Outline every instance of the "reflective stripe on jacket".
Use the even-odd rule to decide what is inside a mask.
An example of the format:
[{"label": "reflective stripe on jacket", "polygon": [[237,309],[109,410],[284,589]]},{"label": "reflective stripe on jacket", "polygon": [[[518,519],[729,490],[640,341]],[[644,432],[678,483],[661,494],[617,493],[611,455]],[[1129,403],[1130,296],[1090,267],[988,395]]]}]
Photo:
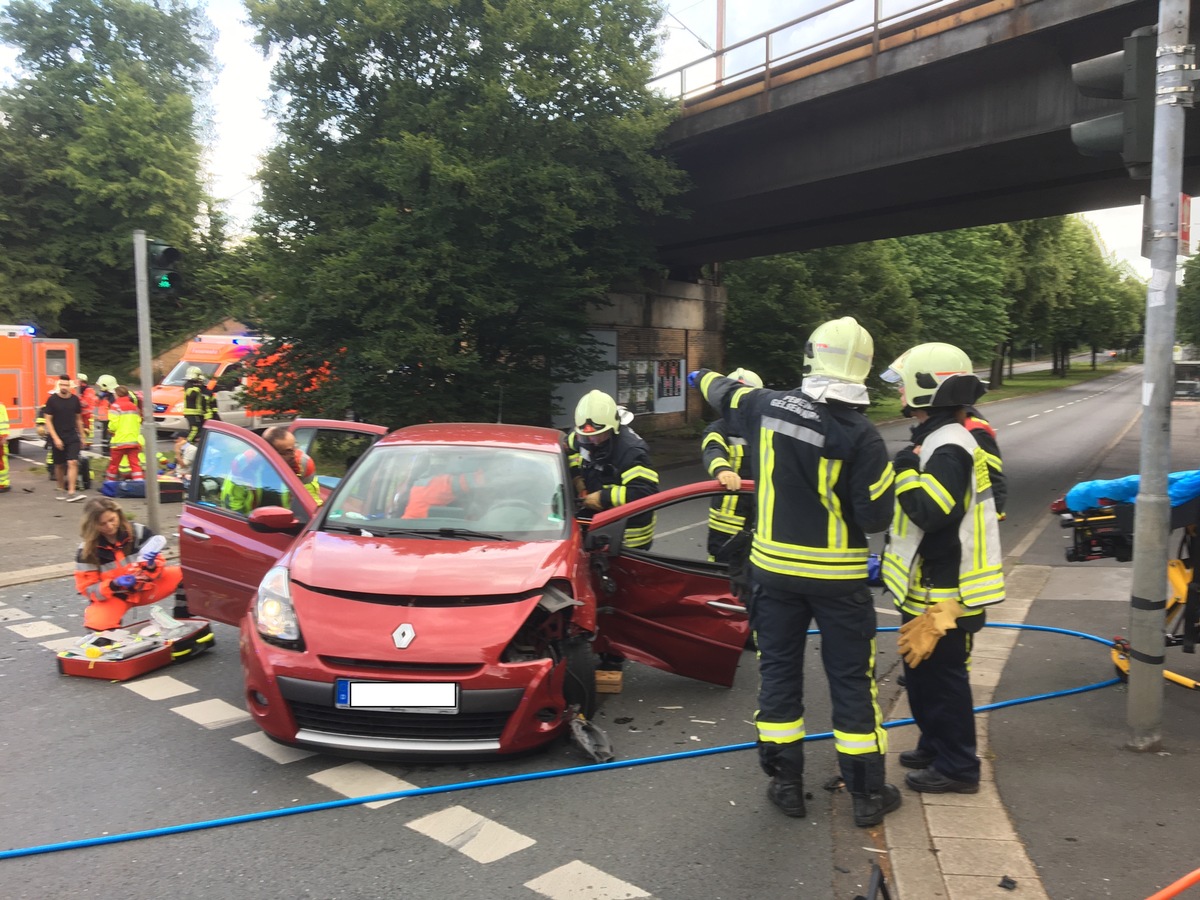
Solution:
[{"label": "reflective stripe on jacket", "polygon": [[[747,454],[747,440],[730,433],[724,420],[719,418],[707,427],[702,437],[702,459],[706,473],[714,479],[723,471],[729,470],[747,479],[752,477]],[[730,493],[723,496],[714,497],[710,505],[707,524],[711,530],[730,535],[734,535],[753,522],[754,512],[754,498],[744,494]]]},{"label": "reflective stripe on jacket", "polygon": [[[967,429],[956,422],[948,422],[925,437],[918,453],[920,469],[904,468],[896,475],[896,498],[893,524],[882,558],[882,577],[900,609],[919,616],[928,604],[956,599],[967,615],[1004,600],[1005,591],[997,514],[991,486],[987,455]],[[921,551],[927,538],[937,542],[938,557],[954,540],[958,543],[957,578],[931,578]],[[945,485],[948,478],[938,473],[955,469],[964,470],[966,488],[960,497]],[[926,531],[913,519],[913,513],[930,525],[939,520],[944,526]],[[932,552],[928,542],[923,547],[926,557]],[[961,448],[966,457],[949,448]]]},{"label": "reflective stripe on jacket", "polygon": [[109,412],[110,446],[115,447],[139,445],[141,430],[142,419],[137,406],[129,397],[118,397]]},{"label": "reflective stripe on jacket", "polygon": [[756,581],[784,590],[817,593],[828,596],[844,594],[867,582],[868,534],[886,529],[893,506],[893,470],[884,442],[875,427],[858,408],[835,402],[818,402],[799,391],[775,391],[753,388],[703,369],[700,382],[702,394],[736,432],[748,439],[756,485],[756,522],[750,557]]},{"label": "reflective stripe on jacket", "polygon": [[[626,426],[601,445],[589,446],[578,441],[578,435],[573,431],[566,436],[572,476],[582,476],[587,493],[599,492],[601,509],[609,509],[658,493],[659,475],[651,466],[648,447],[636,432]],[[655,513],[644,513],[630,518],[625,529],[623,546],[634,549],[647,547],[652,543],[656,518]]]}]

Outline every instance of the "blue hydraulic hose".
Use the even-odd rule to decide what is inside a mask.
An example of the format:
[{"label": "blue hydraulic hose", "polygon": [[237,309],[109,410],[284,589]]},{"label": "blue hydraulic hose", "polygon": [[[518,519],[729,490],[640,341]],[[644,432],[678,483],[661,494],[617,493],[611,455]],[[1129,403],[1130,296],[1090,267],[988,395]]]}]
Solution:
[{"label": "blue hydraulic hose", "polygon": [[[755,741],[716,747],[552,770],[354,797],[145,830],[0,851],[0,860],[78,849],[209,829],[387,800],[430,795],[646,765],[751,749],[758,745]],[[1120,683],[1120,679],[1113,678],[1090,685],[984,705],[974,710],[980,712],[1091,691]],[[1087,633],[1053,627],[1010,623],[987,623],[986,627],[1009,628],[1057,633],[1092,640],[1110,647],[1113,642]],[[913,718],[885,722],[883,727],[892,728],[914,724]],[[834,736],[832,731],[806,736],[805,741],[827,740]],[[897,631],[897,626],[886,626],[878,631]]]}]

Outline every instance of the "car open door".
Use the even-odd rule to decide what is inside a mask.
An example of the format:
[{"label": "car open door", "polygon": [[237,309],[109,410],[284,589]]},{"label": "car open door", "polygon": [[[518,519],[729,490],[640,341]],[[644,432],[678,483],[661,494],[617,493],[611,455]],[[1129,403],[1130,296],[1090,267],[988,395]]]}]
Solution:
[{"label": "car open door", "polygon": [[[707,559],[707,509],[712,498],[726,494],[717,481],[686,485],[595,515],[585,540],[592,556],[599,610],[599,649],[618,652],[635,661],[681,675],[726,686],[731,685],[750,630],[746,607],[731,594],[727,566]],[[655,537],[650,549],[627,549],[620,545],[629,518],[653,510],[656,514]],[[752,495],[753,485],[747,481],[743,490]]]},{"label": "car open door", "polygon": [[316,469],[316,480],[321,490],[322,499],[326,499],[342,480],[366,449],[388,433],[388,429],[382,426],[341,420],[333,420],[300,418],[291,423],[289,427],[296,439],[296,447],[313,459]]},{"label": "car open door", "polygon": [[[280,558],[317,511],[318,505],[294,472],[264,439],[243,427],[212,420],[204,425],[180,522],[180,559],[190,612],[234,625],[242,618],[264,574]],[[385,430],[376,426],[324,420],[301,420],[294,424],[311,430],[297,434],[298,446],[303,438],[311,444],[323,429],[346,434],[357,431],[361,439],[372,443]],[[254,520],[267,515],[267,508],[275,510],[270,527]],[[284,509],[291,512],[290,520],[280,512]]]}]

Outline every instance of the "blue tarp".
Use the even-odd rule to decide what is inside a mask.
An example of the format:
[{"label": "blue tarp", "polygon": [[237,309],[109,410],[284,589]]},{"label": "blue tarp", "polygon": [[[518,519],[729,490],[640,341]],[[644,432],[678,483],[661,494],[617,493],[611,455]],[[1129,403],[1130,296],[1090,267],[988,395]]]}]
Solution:
[{"label": "blue tarp", "polygon": [[[1139,486],[1139,475],[1131,475],[1116,479],[1081,482],[1072,488],[1065,497],[1067,508],[1077,512],[1103,505],[1102,501],[1131,503],[1135,501]],[[1168,474],[1168,495],[1172,506],[1179,506],[1200,496],[1200,469],[1172,473]]]}]

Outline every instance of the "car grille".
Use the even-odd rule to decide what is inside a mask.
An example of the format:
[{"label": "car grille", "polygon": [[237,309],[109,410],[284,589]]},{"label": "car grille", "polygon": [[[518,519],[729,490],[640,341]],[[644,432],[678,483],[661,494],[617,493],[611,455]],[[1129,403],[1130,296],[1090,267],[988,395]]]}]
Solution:
[{"label": "car grille", "polygon": [[338,734],[405,740],[441,740],[454,741],[499,740],[511,713],[507,711],[470,713],[451,715],[389,712],[385,711],[343,709],[295,701],[288,701],[298,728]]},{"label": "car grille", "polygon": [[362,669],[374,669],[395,673],[410,672],[416,674],[438,673],[444,676],[465,679],[474,675],[480,671],[481,665],[477,663],[416,663],[385,660],[363,659],[321,655],[318,659],[327,667],[339,669],[349,668]]}]

